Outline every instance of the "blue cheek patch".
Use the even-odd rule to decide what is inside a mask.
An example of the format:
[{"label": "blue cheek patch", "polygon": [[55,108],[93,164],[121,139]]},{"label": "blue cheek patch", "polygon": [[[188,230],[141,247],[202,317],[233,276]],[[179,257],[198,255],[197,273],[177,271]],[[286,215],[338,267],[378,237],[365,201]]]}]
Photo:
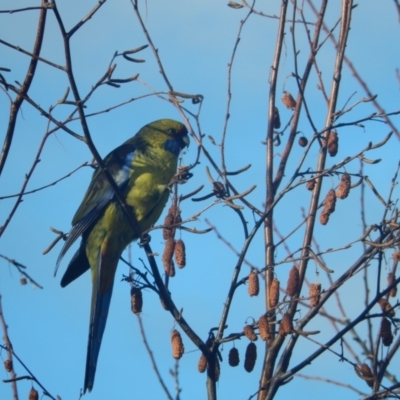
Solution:
[{"label": "blue cheek patch", "polygon": [[178,156],[180,151],[184,146],[181,139],[167,139],[164,145],[164,149],[168,151],[177,156]]}]

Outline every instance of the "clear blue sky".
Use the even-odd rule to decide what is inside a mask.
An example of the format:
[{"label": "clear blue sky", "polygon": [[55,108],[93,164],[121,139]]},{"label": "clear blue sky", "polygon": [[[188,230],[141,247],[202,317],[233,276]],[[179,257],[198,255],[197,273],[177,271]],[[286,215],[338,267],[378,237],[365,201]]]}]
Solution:
[{"label": "clear blue sky", "polygon": [[[52,395],[59,395],[63,400],[78,399],[84,376],[91,290],[89,273],[63,290],[58,283],[74,249],[64,258],[59,275],[53,278],[54,268],[61,244],[45,257],[42,252],[54,238],[49,226],[67,232],[93,172],[87,167],[54,186],[26,197],[0,241],[0,253],[27,266],[27,272],[45,288],[40,290],[31,285],[21,286],[17,270],[0,258],[0,291],[3,309],[15,351]],[[229,8],[222,0],[162,1],[149,0],[141,4],[142,15],[176,91],[203,95],[205,99],[201,114],[202,131],[220,142],[227,101],[227,67],[241,20],[248,12]],[[235,170],[251,162],[252,169],[232,181],[242,191],[257,183],[257,188],[249,198],[259,208],[264,202],[265,138],[267,119],[268,80],[276,36],[277,20],[253,15],[245,26],[233,70],[232,83],[233,100],[226,147],[228,170]],[[88,399],[159,399],[164,398],[143,345],[136,320],[130,310],[129,286],[120,279],[128,270],[121,264],[117,272],[113,298],[99,359],[94,389]],[[209,328],[217,326],[237,257],[212,234],[194,235],[182,232],[188,251],[188,265],[170,282],[173,298],[197,333],[206,340]],[[396,78],[400,49],[398,16],[392,1],[363,0],[354,11],[347,53],[386,111],[399,110],[399,82]],[[128,0],[106,3],[93,18],[76,33],[71,43],[75,74],[82,98],[105,72],[114,53],[138,47],[147,43]],[[173,107],[160,99],[150,97],[87,120],[94,142],[103,156],[133,135],[146,123],[161,118],[181,118]],[[47,126],[46,119],[26,103],[22,107],[8,161],[0,181],[0,197],[19,192]],[[87,146],[61,131],[49,139],[35,173],[28,186],[31,190],[55,181],[92,157]],[[162,309],[156,295],[148,290],[144,295],[143,320],[149,342],[167,386],[173,394],[175,382],[168,371],[174,366],[170,345],[170,332],[174,325],[172,317]],[[327,227],[318,226],[316,234],[322,249],[340,246],[361,236],[359,216],[359,191],[354,191],[345,202],[341,202]],[[259,339],[257,343],[259,358],[254,371],[249,375],[242,367],[232,368],[226,363],[231,343],[222,347],[224,360],[218,390],[220,399],[246,399],[257,391],[264,345]],[[40,63],[29,94],[46,110],[62,98],[68,85],[65,73]],[[32,48],[37,22],[38,10],[23,13],[0,14],[0,38],[28,50]],[[182,388],[181,399],[206,399],[205,376],[197,372],[198,350],[184,337],[186,352],[179,365],[179,380]],[[383,123],[373,122],[361,127],[344,128],[340,132],[340,150],[333,164],[365,147],[369,141],[378,142],[390,131]],[[393,136],[387,147],[368,154],[368,158],[383,158],[379,165],[366,165],[366,173],[385,197],[399,157],[399,140]],[[244,240],[240,222],[231,210],[218,204],[188,226],[207,229],[206,219],[210,220],[239,251]],[[356,398],[354,392],[317,382],[296,378],[283,388],[276,398]],[[124,78],[139,73],[141,79],[157,91],[167,90],[151,52],[148,48],[137,56],[146,59],[146,63],[134,64],[118,59],[114,78]],[[87,105],[87,113],[95,112],[149,92],[147,87],[135,81],[119,88],[105,87],[98,90]],[[339,362],[337,356],[326,354],[303,372],[351,383],[367,393],[368,386],[357,378],[350,365]],[[263,312],[263,295],[250,299],[244,286],[236,294],[226,333],[239,332],[249,318],[258,318]],[[307,207],[309,193],[302,187],[290,194],[277,209],[277,226],[286,234],[301,221],[300,207]],[[0,66],[12,69],[3,75],[11,82],[23,81],[29,58],[0,44]],[[63,65],[62,41],[54,18],[49,11],[42,56]],[[71,0],[58,5],[67,30],[83,18],[96,3]],[[289,77],[293,70],[292,45],[288,29],[278,87],[278,97],[284,89],[296,94],[295,80]],[[352,104],[364,96],[364,92],[345,66],[338,106]],[[318,129],[323,126],[326,109],[313,74],[307,95]],[[357,258],[355,249],[347,253],[339,252],[326,257],[335,279]],[[329,91],[335,51],[328,40],[319,63],[323,79]],[[203,184],[207,185],[202,194],[211,190],[205,174],[206,161],[203,157],[191,181],[181,189],[184,194]],[[260,230],[248,255],[249,262],[263,269],[263,236]],[[380,202],[368,191],[367,223],[379,222],[383,211]],[[8,121],[9,100],[6,93],[0,92],[0,138],[2,142]],[[350,287],[342,292],[351,315],[356,315],[362,302]],[[364,117],[376,110],[369,104],[362,104],[342,119],[347,122]],[[308,56],[308,47],[302,26],[298,25],[301,72]],[[330,324],[320,320],[306,329],[323,331],[316,339],[322,342],[332,335]],[[187,218],[209,205],[211,201],[202,203],[185,202],[182,207],[183,218]],[[316,349],[315,345],[303,341],[293,358],[295,364]],[[2,1],[0,10],[37,5],[38,1]],[[0,225],[7,218],[15,199],[0,201]],[[338,1],[329,4],[327,22],[334,23],[341,12]],[[162,253],[164,244],[159,230],[152,234],[152,250]],[[133,242],[131,259],[138,268],[145,253]],[[72,110],[72,106],[58,106],[53,113],[60,121]],[[193,143],[182,159],[185,164],[193,163],[197,148]],[[259,2],[265,13],[272,15],[279,13],[279,1],[265,6]],[[0,382],[0,399],[11,398],[11,386]],[[301,231],[288,243],[292,251],[301,247]],[[277,269],[284,287],[291,263]],[[18,383],[20,398],[26,398],[31,382]],[[314,148],[305,164],[313,169],[319,152]],[[235,342],[243,361],[247,339]],[[312,132],[304,117],[299,127],[306,137]],[[279,104],[283,124],[289,120],[291,112]],[[338,178],[326,179],[323,191],[337,185]],[[219,149],[209,143],[208,147],[219,163]],[[314,267],[310,266],[307,277],[311,281],[317,280]],[[291,167],[296,165],[303,149],[297,148]],[[349,172],[358,172],[358,160],[349,166]],[[247,209],[244,213],[252,228],[253,216]],[[278,261],[287,255],[283,248],[277,251]],[[16,362],[17,375],[25,375],[23,368]],[[186,107],[194,113],[198,108],[187,101]],[[276,147],[277,163],[284,148]],[[72,123],[70,127],[81,133],[79,123]],[[241,276],[248,275],[249,268],[244,265]],[[333,299],[328,306],[335,310]],[[326,285],[325,276],[319,278]]]}]

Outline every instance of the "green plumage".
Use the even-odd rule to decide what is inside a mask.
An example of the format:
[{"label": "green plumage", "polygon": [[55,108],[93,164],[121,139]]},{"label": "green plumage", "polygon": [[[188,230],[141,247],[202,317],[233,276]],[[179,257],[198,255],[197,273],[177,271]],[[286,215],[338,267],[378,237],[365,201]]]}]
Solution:
[{"label": "green plumage", "polygon": [[[84,390],[92,390],[102,336],[105,328],[118,260],[126,246],[139,236],[129,222],[119,203],[114,197],[114,192],[102,171],[99,167],[94,173],[89,187],[79,208],[72,221],[73,227],[57,261],[56,270],[65,253],[78,237],[82,236],[81,244],[71,261],[61,281],[61,286],[66,286],[90,268],[92,275],[93,286],[88,348]],[[186,127],[177,121],[166,119],[147,124],[132,138],[110,153],[103,161],[119,187],[129,209],[135,216],[141,232],[147,230],[158,220],[169,197],[168,184],[176,172],[179,153],[189,143]]]}]

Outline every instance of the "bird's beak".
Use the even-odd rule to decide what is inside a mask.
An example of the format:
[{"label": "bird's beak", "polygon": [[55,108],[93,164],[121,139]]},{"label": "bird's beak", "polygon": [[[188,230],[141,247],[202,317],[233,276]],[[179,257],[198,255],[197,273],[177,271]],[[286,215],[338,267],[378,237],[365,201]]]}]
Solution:
[{"label": "bird's beak", "polygon": [[189,147],[190,142],[189,137],[186,133],[182,138],[182,140],[185,146],[183,147]]}]

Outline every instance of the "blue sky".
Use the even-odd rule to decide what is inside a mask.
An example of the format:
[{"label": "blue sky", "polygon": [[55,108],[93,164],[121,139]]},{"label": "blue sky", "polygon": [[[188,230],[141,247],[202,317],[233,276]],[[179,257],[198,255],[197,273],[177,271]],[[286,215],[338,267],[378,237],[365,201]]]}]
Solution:
[{"label": "blue sky", "polygon": [[[78,399],[83,382],[91,290],[90,278],[87,274],[63,290],[58,283],[73,251],[66,255],[57,278],[52,277],[60,246],[44,257],[42,252],[54,238],[50,226],[67,232],[89,182],[92,170],[85,167],[69,178],[45,190],[26,196],[0,241],[0,253],[27,266],[27,272],[45,288],[40,290],[30,285],[20,286],[19,273],[4,260],[0,260],[0,290],[3,308],[14,350],[52,395],[60,395],[63,400]],[[225,1],[202,0],[148,1],[141,4],[142,15],[175,90],[205,96],[200,119],[202,132],[220,141],[225,116],[227,95],[227,67],[241,20],[247,11],[228,8]],[[251,162],[251,170],[231,180],[240,192],[255,184],[257,188],[248,198],[259,208],[264,202],[265,139],[267,120],[268,81],[276,37],[277,20],[253,15],[244,27],[232,73],[232,100],[226,146],[227,170],[236,170]],[[112,303],[98,364],[95,386],[88,398],[149,399],[164,398],[143,345],[136,320],[130,310],[129,286],[120,279],[128,270],[120,263],[116,278]],[[209,329],[218,324],[237,257],[211,233],[202,236],[182,232],[188,254],[188,266],[170,281],[173,298],[197,333],[205,340]],[[399,110],[399,81],[395,78],[400,48],[398,16],[392,1],[363,0],[354,11],[347,53],[386,111]],[[82,98],[105,72],[115,51],[129,50],[147,43],[129,1],[107,2],[71,40],[75,75]],[[88,119],[94,142],[103,157],[149,122],[165,117],[180,119],[178,112],[169,104],[153,96]],[[46,129],[47,121],[26,103],[22,107],[9,157],[1,178],[0,197],[18,193]],[[48,140],[39,164],[27,188],[31,190],[55,181],[92,157],[87,146],[60,130]],[[162,309],[156,294],[146,290],[142,316],[149,342],[167,386],[173,394],[175,382],[168,372],[174,365],[170,347],[170,331],[175,327],[172,317]],[[338,208],[326,227],[317,226],[315,235],[322,249],[341,246],[361,236],[359,213],[360,193],[358,188]],[[242,367],[230,368],[226,362],[231,343],[224,346],[221,378],[218,386],[219,398],[246,399],[256,391],[262,364],[263,344],[258,340],[259,358],[254,371],[249,374]],[[46,110],[62,98],[68,85],[65,73],[40,63],[29,94]],[[359,151],[371,141],[380,142],[390,130],[381,122],[369,122],[363,127],[348,127],[340,130],[339,156],[328,161],[331,165]],[[28,50],[32,48],[37,22],[37,10],[24,13],[0,14],[0,38]],[[386,199],[398,158],[398,139],[393,136],[387,146],[369,153],[365,157],[383,160],[377,165],[365,164],[365,173]],[[231,210],[217,204],[187,226],[206,229],[208,219],[238,251],[244,242],[240,222]],[[205,376],[197,372],[198,350],[184,337],[186,352],[178,367],[183,399],[206,399]],[[296,378],[278,392],[278,400],[293,396],[353,399],[355,393],[334,386],[327,388],[326,383]],[[139,73],[142,81],[158,91],[167,90],[149,48],[139,54],[147,62],[135,65],[118,58],[114,78],[124,78]],[[132,82],[119,88],[101,87],[86,106],[88,114],[150,92],[141,82]],[[287,234],[301,221],[301,207],[307,208],[310,195],[302,186],[287,195],[275,212],[279,230]],[[250,299],[244,286],[236,294],[226,333],[239,332],[249,318],[257,318],[264,312],[263,295]],[[335,355],[326,354],[302,372],[346,381],[367,392],[368,386],[357,378],[349,364],[340,363]],[[12,69],[3,75],[11,82],[23,81],[29,58],[0,44],[0,66]],[[42,53],[44,57],[63,65],[62,41],[54,18],[49,11]],[[284,89],[296,94],[290,33],[288,28],[277,93],[279,98]],[[58,5],[67,29],[83,18],[96,3],[73,0]],[[366,95],[344,66],[338,106],[354,103]],[[314,72],[306,95],[319,129],[323,127],[326,109]],[[349,251],[328,254],[325,259],[336,278],[357,258],[360,248],[356,246]],[[329,91],[335,52],[328,40],[318,61],[324,83]],[[357,279],[341,291],[349,315],[354,316],[362,309],[363,298],[354,295]],[[203,184],[209,185],[205,173],[206,159],[202,158],[191,180],[180,189],[184,194]],[[259,230],[247,258],[257,268],[263,268],[263,234]],[[367,190],[367,224],[379,222],[383,212],[380,202]],[[309,55],[303,26],[298,25],[299,66],[301,72]],[[346,122],[367,116],[376,110],[369,104],[363,103],[341,119]],[[323,342],[332,335],[332,328],[325,320],[317,319],[306,328],[322,330],[316,340]],[[8,121],[9,100],[3,90],[0,94],[0,132],[5,132]],[[293,366],[316,349],[316,345],[303,340],[293,357]],[[185,202],[182,206],[183,218],[187,218],[210,204],[212,200],[202,203]],[[332,25],[337,19],[341,10],[338,2],[330,2],[326,22]],[[7,198],[0,203],[0,223],[6,220],[15,200]],[[2,1],[0,9],[34,6],[38,1]],[[152,250],[162,253],[164,244],[159,230],[152,234]],[[306,278],[327,285],[326,278],[310,265]],[[144,253],[134,242],[131,247],[133,264],[139,267]],[[183,164],[191,164],[197,155],[194,141],[183,157]],[[280,3],[257,5],[268,15],[277,15]],[[277,268],[277,274],[284,287],[291,262]],[[314,168],[319,152],[317,147],[311,149],[305,167]],[[73,106],[58,106],[53,113],[60,120],[71,112]],[[288,243],[292,251],[301,247],[301,229]],[[30,390],[31,382],[21,381],[18,386],[21,399]],[[11,398],[11,386],[0,383],[0,398]],[[288,170],[296,166],[303,150],[297,146]],[[312,133],[304,116],[299,128],[306,137]],[[324,182],[323,193],[339,182],[334,176]],[[235,342],[243,361],[247,339]],[[283,124],[289,120],[291,112],[279,104]],[[207,148],[219,163],[219,149],[210,143]],[[349,172],[359,172],[358,160],[348,166]],[[245,209],[245,216],[251,228],[254,216]],[[277,252],[277,261],[287,256],[281,247]],[[71,123],[69,127],[81,133],[79,123]],[[282,145],[275,150],[277,163],[283,149]],[[187,108],[195,113],[198,107],[186,102]],[[17,374],[24,375],[24,369],[16,363]],[[244,266],[240,277],[248,275],[248,267]],[[327,307],[337,313],[332,299]],[[399,117],[392,119],[399,127]]]}]

